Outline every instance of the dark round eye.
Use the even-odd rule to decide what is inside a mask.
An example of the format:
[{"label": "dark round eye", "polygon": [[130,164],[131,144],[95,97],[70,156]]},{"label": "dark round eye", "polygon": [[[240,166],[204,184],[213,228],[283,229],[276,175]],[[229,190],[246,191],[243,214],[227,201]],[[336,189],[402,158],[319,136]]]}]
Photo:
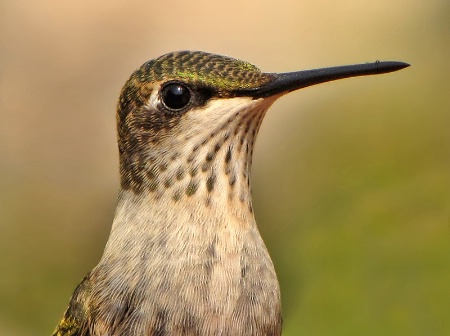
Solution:
[{"label": "dark round eye", "polygon": [[174,111],[180,110],[188,106],[191,101],[191,91],[187,86],[180,83],[170,83],[162,88],[161,93],[161,98],[164,106],[170,110],[176,110]]}]

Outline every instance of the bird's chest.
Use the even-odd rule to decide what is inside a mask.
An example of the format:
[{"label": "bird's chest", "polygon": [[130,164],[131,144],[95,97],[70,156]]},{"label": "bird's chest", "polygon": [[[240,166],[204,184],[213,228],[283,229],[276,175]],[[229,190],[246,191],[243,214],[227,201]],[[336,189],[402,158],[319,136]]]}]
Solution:
[{"label": "bird's chest", "polygon": [[[280,300],[278,284],[273,266],[264,246],[247,239],[223,240],[217,236],[204,244],[195,243],[193,238],[180,245],[164,250],[154,242],[149,244],[147,250],[131,257],[125,258],[127,266],[106,269],[108,281],[96,287],[97,295],[108,299],[108,304],[102,304],[102,308],[106,310],[101,315],[107,317],[108,321],[121,320],[119,335],[278,335],[276,331],[280,329]],[[132,270],[120,273],[120,269]],[[102,272],[100,264],[96,271]],[[261,330],[274,330],[271,333]]]}]

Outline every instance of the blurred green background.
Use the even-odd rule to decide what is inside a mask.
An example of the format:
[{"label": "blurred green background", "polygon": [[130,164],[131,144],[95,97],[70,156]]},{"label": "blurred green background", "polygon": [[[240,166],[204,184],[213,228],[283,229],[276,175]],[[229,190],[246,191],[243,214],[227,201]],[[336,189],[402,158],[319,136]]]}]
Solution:
[{"label": "blurred green background", "polygon": [[232,56],[254,63],[265,71],[286,71],[379,60],[400,60],[412,63],[412,67],[393,74],[346,80],[305,89],[282,98],[271,108],[262,127],[255,151],[253,170],[253,192],[256,217],[279,274],[283,295],[284,335],[450,335],[450,4],[449,0],[349,1],[165,1],[33,1],[3,0],[0,9],[0,335],[50,335],[61,316],[77,283],[99,260],[110,229],[118,189],[117,156],[114,112],[119,90],[132,71],[147,60],[173,50],[198,49]]}]

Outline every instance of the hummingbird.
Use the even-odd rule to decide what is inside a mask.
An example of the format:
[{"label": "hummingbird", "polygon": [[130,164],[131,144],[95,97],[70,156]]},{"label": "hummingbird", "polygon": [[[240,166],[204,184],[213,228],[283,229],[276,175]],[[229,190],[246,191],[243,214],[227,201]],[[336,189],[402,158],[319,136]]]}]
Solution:
[{"label": "hummingbird", "polygon": [[54,332],[54,336],[176,336],[242,335],[279,336],[282,329],[280,290],[274,267],[257,227],[252,206],[250,176],[254,143],[266,111],[280,97],[292,91],[321,83],[349,77],[387,73],[405,68],[410,65],[402,62],[379,62],[284,73],[265,73],[252,64],[237,59],[199,51],[179,51],[166,54],[145,63],[131,75],[121,91],[116,114],[120,172],[120,188],[117,207],[110,234],[100,261],[75,289],[65,314]]}]

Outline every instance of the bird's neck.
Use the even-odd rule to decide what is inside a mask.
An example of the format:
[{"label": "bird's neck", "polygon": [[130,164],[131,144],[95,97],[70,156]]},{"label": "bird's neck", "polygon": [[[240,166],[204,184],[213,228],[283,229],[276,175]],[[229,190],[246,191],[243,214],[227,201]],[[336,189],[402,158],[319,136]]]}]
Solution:
[{"label": "bird's neck", "polygon": [[[257,229],[251,206],[250,192],[244,191],[235,199],[225,191],[214,197],[199,191],[198,195],[193,195],[181,203],[173,201],[169,195],[162,195],[156,200],[153,194],[137,195],[129,191],[121,191],[115,217],[104,257],[113,256],[122,256],[145,251],[161,252],[165,249],[172,249],[173,254],[177,249],[181,255],[199,255],[205,252],[204,248],[219,241],[224,241],[223,251],[237,249],[236,238],[242,239],[250,232],[257,235]],[[219,177],[215,183],[219,186],[223,181]]]},{"label": "bird's neck", "polygon": [[[245,240],[255,240],[246,236],[250,234],[259,238],[252,207],[250,180],[250,173],[254,143],[262,120],[272,101],[260,100],[253,101],[248,98],[234,98],[233,103],[219,100],[209,107],[222,111],[227,103],[235,109],[221,113],[213,113],[210,122],[211,127],[208,131],[197,126],[203,124],[195,118],[209,118],[201,111],[184,116],[193,119],[186,123],[189,127],[180,125],[176,136],[162,139],[158,137],[153,147],[139,147],[133,151],[134,155],[121,155],[122,190],[120,194],[116,215],[104,257],[117,254],[123,255],[138,252],[127,248],[121,252],[119,246],[132,244],[136,249],[148,250],[177,249],[180,253],[187,252],[200,256],[205,248],[217,241],[223,242],[223,251],[240,249]],[[134,140],[130,137],[124,144],[129,145],[143,141],[139,137]],[[240,246],[236,245],[236,238],[241,240]]]},{"label": "bird's neck", "polygon": [[[246,244],[265,251],[264,245],[259,235],[254,216],[252,206],[249,177],[249,161],[242,159],[242,165],[228,165],[227,161],[232,154],[225,149],[222,154],[219,150],[214,160],[211,160],[211,166],[203,171],[201,167],[194,177],[188,173],[186,177],[169,181],[169,175],[165,178],[162,172],[159,177],[159,184],[156,190],[137,193],[131,190],[121,190],[114,221],[102,261],[106,262],[127,256],[127,261],[143,262],[139,256],[150,253],[154,263],[155,257],[165,255],[163,262],[173,259],[194,258],[216,258],[221,259],[231,255],[238,255]],[[235,151],[234,155],[242,155]]]}]

